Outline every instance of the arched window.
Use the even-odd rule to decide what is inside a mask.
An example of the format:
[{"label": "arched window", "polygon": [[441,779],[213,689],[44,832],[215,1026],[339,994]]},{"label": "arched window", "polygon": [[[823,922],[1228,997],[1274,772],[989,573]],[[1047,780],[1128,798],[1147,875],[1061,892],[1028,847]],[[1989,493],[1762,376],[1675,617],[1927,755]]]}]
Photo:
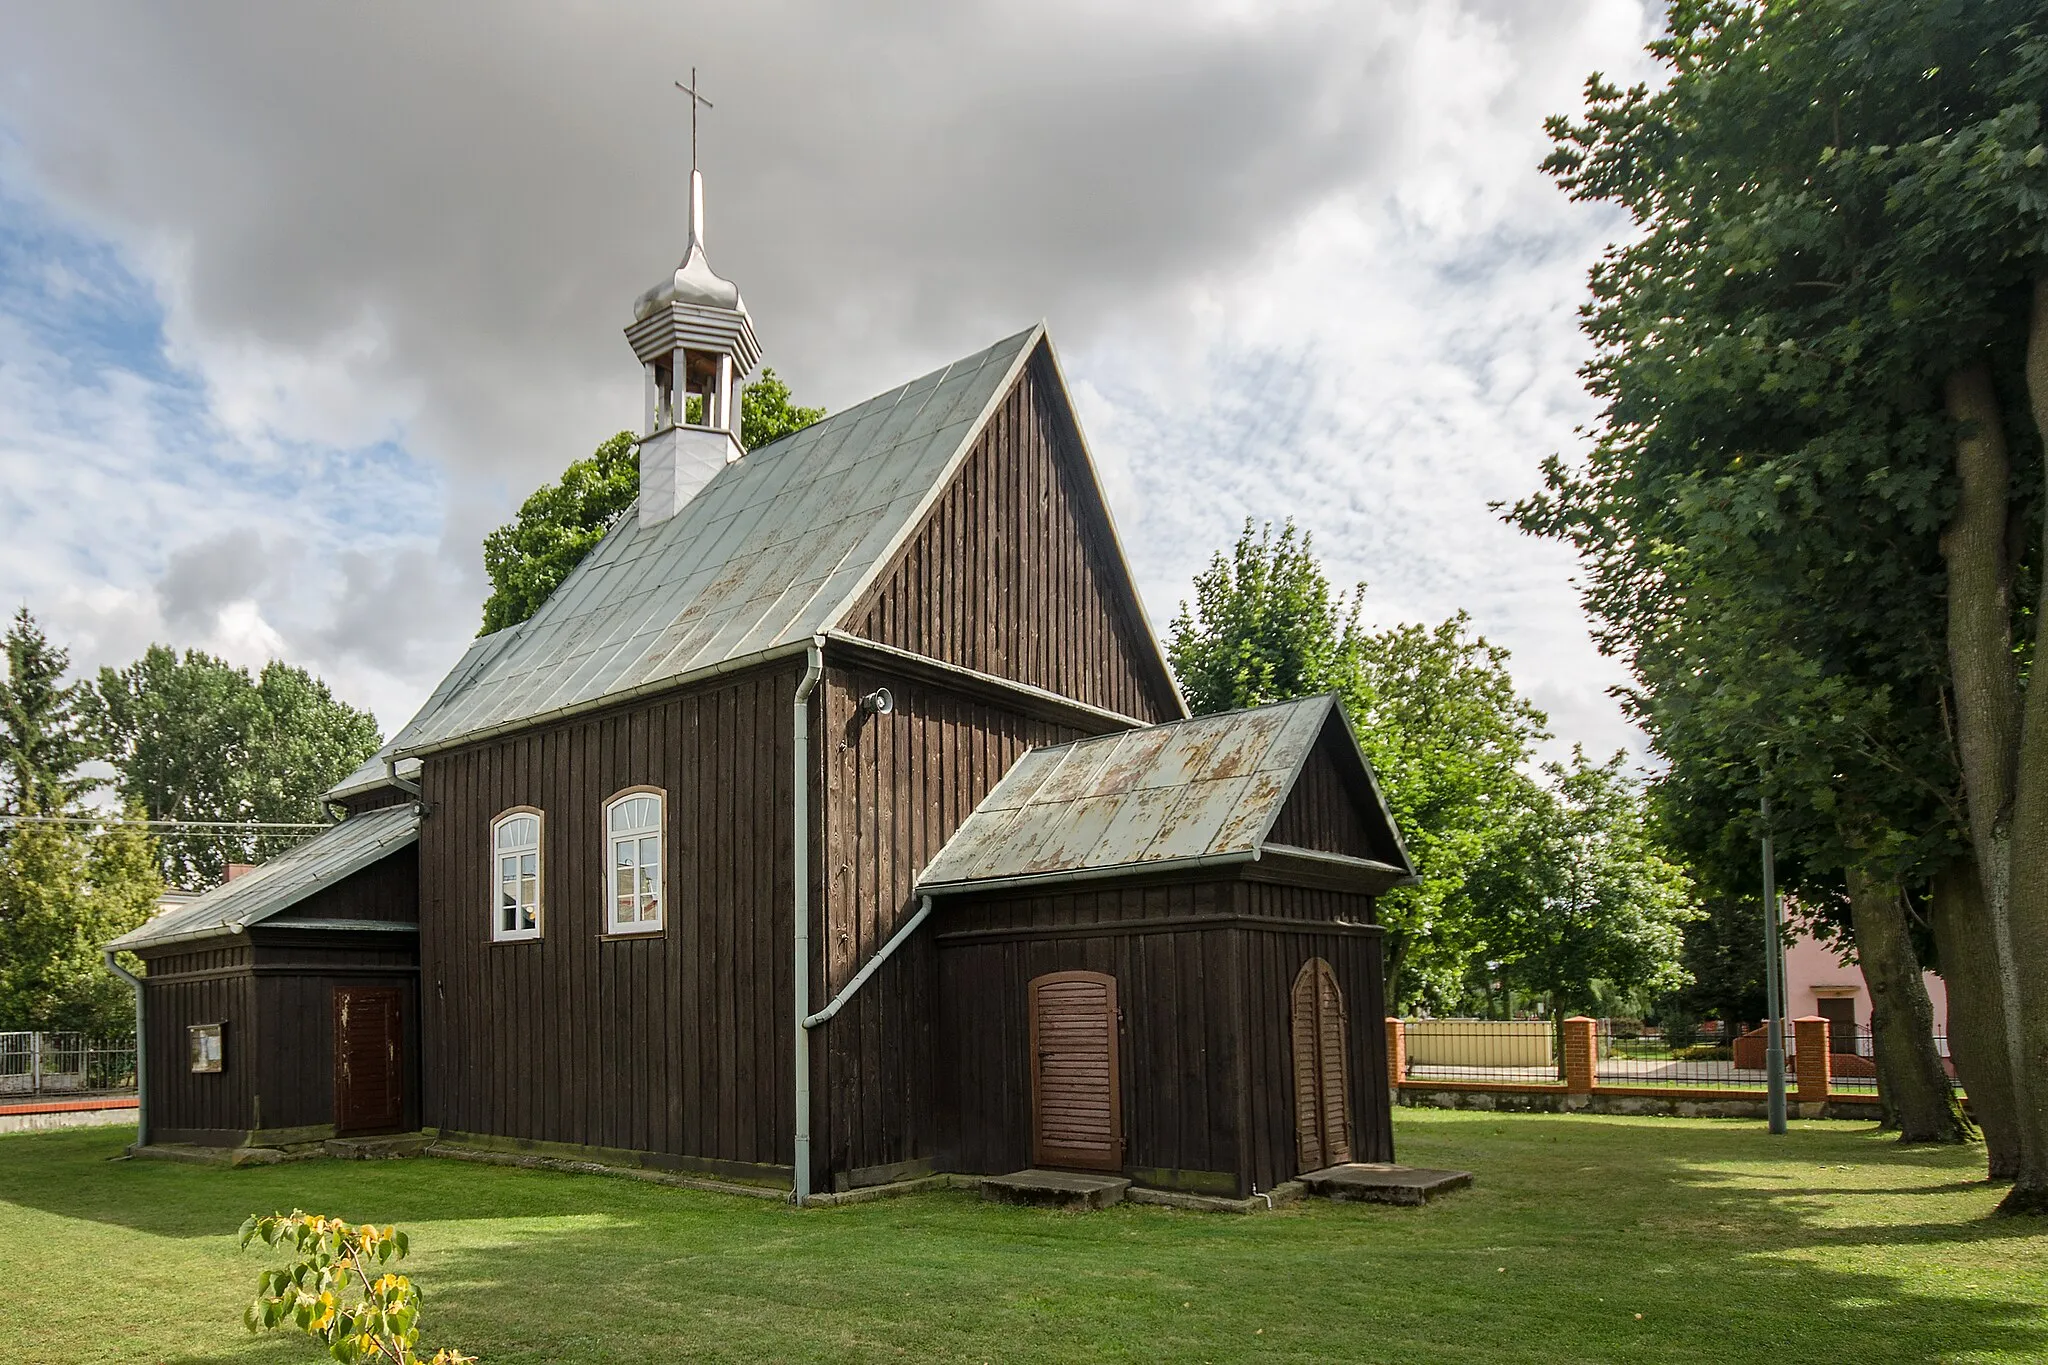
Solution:
[{"label": "arched window", "polygon": [[539,810],[521,807],[504,812],[492,822],[494,882],[493,939],[499,941],[520,941],[541,937],[542,893],[541,839],[543,816]]},{"label": "arched window", "polygon": [[608,931],[615,934],[653,933],[662,930],[664,909],[663,842],[665,795],[656,788],[637,788],[618,794],[605,805],[608,879]]}]

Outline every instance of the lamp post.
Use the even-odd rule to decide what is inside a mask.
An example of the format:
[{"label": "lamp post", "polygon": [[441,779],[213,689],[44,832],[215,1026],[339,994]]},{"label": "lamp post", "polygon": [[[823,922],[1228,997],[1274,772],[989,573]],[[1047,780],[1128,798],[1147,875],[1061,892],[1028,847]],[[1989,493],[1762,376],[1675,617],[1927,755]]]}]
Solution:
[{"label": "lamp post", "polygon": [[1765,957],[1768,999],[1767,1048],[1766,1058],[1769,1132],[1780,1136],[1787,1132],[1787,1109],[1783,1006],[1783,952],[1779,905],[1775,881],[1775,862],[1770,816],[1770,802],[1767,791],[1761,799],[1763,892],[1766,930]]}]

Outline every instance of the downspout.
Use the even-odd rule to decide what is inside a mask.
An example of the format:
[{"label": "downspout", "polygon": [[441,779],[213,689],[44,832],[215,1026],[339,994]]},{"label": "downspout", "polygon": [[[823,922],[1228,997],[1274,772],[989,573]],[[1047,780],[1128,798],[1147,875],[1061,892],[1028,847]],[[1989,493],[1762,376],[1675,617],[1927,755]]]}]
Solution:
[{"label": "downspout", "polygon": [[811,1193],[811,1139],[810,1052],[808,1035],[810,954],[809,849],[809,774],[810,746],[809,701],[823,671],[823,635],[814,635],[807,653],[807,669],[795,692],[793,711],[793,821],[794,825],[793,856],[794,926],[793,941],[794,1089],[795,1123],[793,1177],[793,1202],[801,1207]]},{"label": "downspout", "polygon": [[922,897],[920,907],[842,989],[826,1008],[803,1019],[802,1026],[806,1029],[817,1027],[833,1018],[861,987],[932,912],[932,898],[928,895]]},{"label": "downspout", "polygon": [[397,777],[395,758],[386,758],[384,765],[385,775],[388,782],[409,795],[417,802],[422,795],[419,784]]},{"label": "downspout", "polygon": [[103,959],[109,971],[130,985],[135,996],[135,1022],[136,1056],[138,1147],[147,1146],[150,1138],[147,1071],[145,1061],[144,1000],[144,982],[118,963],[115,950],[111,947],[103,949]]}]

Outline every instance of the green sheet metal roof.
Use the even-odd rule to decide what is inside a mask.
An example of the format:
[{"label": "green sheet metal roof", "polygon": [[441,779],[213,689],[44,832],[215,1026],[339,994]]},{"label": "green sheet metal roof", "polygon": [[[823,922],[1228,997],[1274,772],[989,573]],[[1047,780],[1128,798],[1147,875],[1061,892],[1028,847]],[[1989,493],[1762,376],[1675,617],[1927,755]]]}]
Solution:
[{"label": "green sheet metal roof", "polygon": [[420,818],[417,807],[407,803],[355,816],[187,903],[163,913],[112,942],[115,949],[142,950],[243,930],[283,911],[418,840]]},{"label": "green sheet metal roof", "polygon": [[[1345,723],[1335,698],[1324,696],[1152,726],[1029,751],[1014,765],[927,867],[918,884],[923,893],[1040,879],[1064,879],[1119,869],[1158,868],[1256,859],[1326,722]],[[1378,814],[1394,829],[1382,800]]]},{"label": "green sheet metal roof", "polygon": [[833,627],[920,521],[1044,332],[1035,327],[746,455],[723,469],[671,519],[645,528],[630,511],[526,623],[481,640],[425,707],[394,739],[393,753],[413,754],[622,698],[804,645]]}]

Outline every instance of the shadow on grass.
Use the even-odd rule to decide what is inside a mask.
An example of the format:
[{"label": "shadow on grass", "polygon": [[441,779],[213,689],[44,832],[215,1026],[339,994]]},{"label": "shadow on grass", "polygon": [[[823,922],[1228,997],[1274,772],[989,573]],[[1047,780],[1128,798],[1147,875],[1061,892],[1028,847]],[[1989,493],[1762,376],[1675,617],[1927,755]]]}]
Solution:
[{"label": "shadow on grass", "polygon": [[[2048,1352],[2041,1276],[1998,1278],[2017,1261],[2011,1239],[2048,1234],[2048,1222],[1989,1218],[1999,1187],[1961,1179],[1972,1154],[1898,1146],[1857,1132],[1806,1126],[1775,1140],[1753,1125],[1581,1116],[1483,1115],[1403,1123],[1403,1160],[1475,1169],[1479,1185],[1422,1210],[1316,1205],[1274,1217],[1226,1218],[1133,1207],[1080,1217],[984,1206],[966,1196],[929,1196],[802,1215],[772,1204],[588,1176],[506,1170],[450,1161],[312,1162],[242,1170],[107,1160],[128,1138],[118,1129],[0,1138],[0,1201],[167,1237],[222,1239],[249,1210],[296,1206],[413,1225],[430,1338],[501,1362],[602,1358],[609,1361],[958,1358],[1019,1360],[1280,1358],[1521,1362],[1543,1359],[1697,1362],[1810,1355],[1873,1362],[1937,1360],[1960,1349],[2032,1360]],[[314,1358],[303,1342],[256,1340],[214,1351],[186,1335],[184,1365],[226,1365]],[[1960,1268],[1990,1292],[1953,1293],[1921,1267]],[[1944,1223],[1922,1196],[1939,1196],[1963,1211]],[[1890,1247],[1907,1259],[1862,1266],[1871,1247]],[[1827,1185],[1824,1172],[1845,1164],[1844,1184]]]}]

